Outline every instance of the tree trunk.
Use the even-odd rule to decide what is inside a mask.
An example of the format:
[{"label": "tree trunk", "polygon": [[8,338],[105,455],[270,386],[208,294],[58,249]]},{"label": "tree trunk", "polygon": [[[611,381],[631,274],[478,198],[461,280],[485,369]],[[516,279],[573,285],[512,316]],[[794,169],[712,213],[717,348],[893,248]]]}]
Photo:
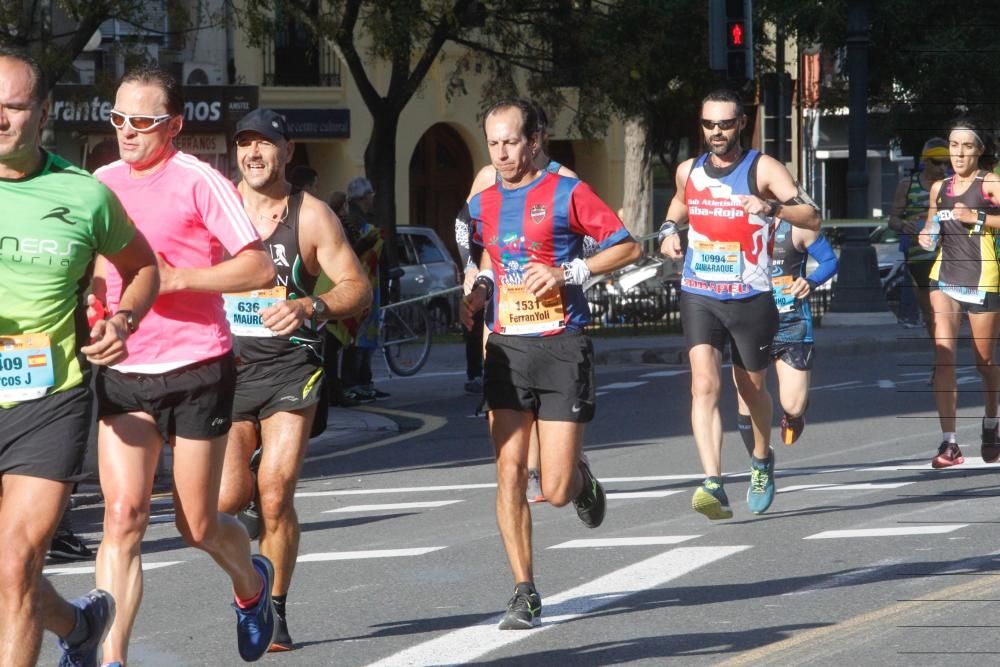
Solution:
[{"label": "tree trunk", "polygon": [[365,151],[365,171],[376,192],[375,203],[375,220],[384,233],[385,239],[385,251],[389,267],[397,266],[396,229],[395,171],[396,163],[396,143],[399,115],[389,104],[385,108],[372,111],[373,121],[373,129]]},{"label": "tree trunk", "polygon": [[637,237],[651,233],[653,229],[651,210],[652,204],[651,152],[648,141],[648,126],[644,117],[638,116],[626,119],[624,136],[625,146],[623,222],[632,234]]}]

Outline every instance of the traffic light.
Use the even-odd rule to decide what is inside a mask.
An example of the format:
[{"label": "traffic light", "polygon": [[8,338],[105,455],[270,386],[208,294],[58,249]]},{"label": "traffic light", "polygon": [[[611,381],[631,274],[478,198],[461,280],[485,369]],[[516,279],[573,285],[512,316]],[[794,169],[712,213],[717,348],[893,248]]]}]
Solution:
[{"label": "traffic light", "polygon": [[740,82],[753,79],[753,62],[752,13],[751,0],[709,0],[709,52],[710,68],[724,73],[727,80],[734,82]]}]

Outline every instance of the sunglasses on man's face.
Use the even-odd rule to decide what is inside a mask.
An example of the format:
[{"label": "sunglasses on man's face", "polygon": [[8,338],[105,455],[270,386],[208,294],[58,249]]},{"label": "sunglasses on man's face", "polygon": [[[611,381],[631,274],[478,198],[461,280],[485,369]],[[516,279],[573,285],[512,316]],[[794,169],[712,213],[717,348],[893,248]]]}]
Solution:
[{"label": "sunglasses on man's face", "polygon": [[110,123],[117,129],[122,129],[126,124],[134,130],[141,133],[151,131],[158,126],[171,118],[173,114],[166,114],[157,116],[147,115],[129,115],[113,110],[109,114]]},{"label": "sunglasses on man's face", "polygon": [[716,127],[725,131],[735,128],[738,125],[740,118],[734,118],[716,121],[702,118],[700,122],[703,128],[707,130],[712,130]]},{"label": "sunglasses on man's face", "polygon": [[949,164],[949,160],[943,159],[928,159],[929,163],[936,166],[946,166]]}]

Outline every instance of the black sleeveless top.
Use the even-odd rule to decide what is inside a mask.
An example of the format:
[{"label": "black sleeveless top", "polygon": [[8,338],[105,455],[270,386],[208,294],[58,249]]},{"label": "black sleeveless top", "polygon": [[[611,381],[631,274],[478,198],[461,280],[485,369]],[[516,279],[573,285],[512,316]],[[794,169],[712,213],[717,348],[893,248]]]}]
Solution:
[{"label": "black sleeveless top", "polygon": [[[299,219],[303,198],[301,191],[289,197],[287,215],[270,236],[262,241],[274,264],[276,275],[274,286],[285,286],[288,300],[312,296],[318,277],[309,274],[305,267],[300,253],[299,238]],[[238,355],[243,363],[271,360],[285,355],[291,350],[305,347],[317,364],[322,362],[322,329],[315,327],[310,320],[306,320],[300,328],[288,336],[266,338],[262,337],[235,337]]]}]

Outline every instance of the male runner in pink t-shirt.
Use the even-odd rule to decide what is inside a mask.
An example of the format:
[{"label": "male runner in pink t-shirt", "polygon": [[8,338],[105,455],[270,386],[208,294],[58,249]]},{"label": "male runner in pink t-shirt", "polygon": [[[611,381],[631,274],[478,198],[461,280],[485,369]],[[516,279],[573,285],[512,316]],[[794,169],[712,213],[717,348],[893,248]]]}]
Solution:
[{"label": "male runner in pink t-shirt", "polygon": [[[100,421],[98,438],[100,479],[105,500],[104,537],[98,553],[97,582],[118,600],[118,615],[104,645],[103,664],[126,664],[130,634],[142,598],[141,541],[148,524],[153,479],[164,439],[173,446],[174,496],[177,528],[188,545],[207,551],[231,578],[235,597],[239,654],[246,661],[258,660],[269,647],[275,627],[270,592],[273,570],[267,558],[251,555],[249,537],[237,519],[217,512],[219,486],[232,408],[235,370],[221,293],[243,291],[271,285],[275,269],[244,209],[233,185],[208,165],[175,149],[172,142],[183,126],[183,104],[177,79],[163,70],[146,68],[127,73],[119,87],[110,120],[116,129],[121,159],[95,173],[119,198],[156,253],[160,268],[160,296],[128,341],[129,359],[99,375],[96,386]],[[105,296],[97,284],[95,290],[117,311],[121,278],[109,267]]]}]

